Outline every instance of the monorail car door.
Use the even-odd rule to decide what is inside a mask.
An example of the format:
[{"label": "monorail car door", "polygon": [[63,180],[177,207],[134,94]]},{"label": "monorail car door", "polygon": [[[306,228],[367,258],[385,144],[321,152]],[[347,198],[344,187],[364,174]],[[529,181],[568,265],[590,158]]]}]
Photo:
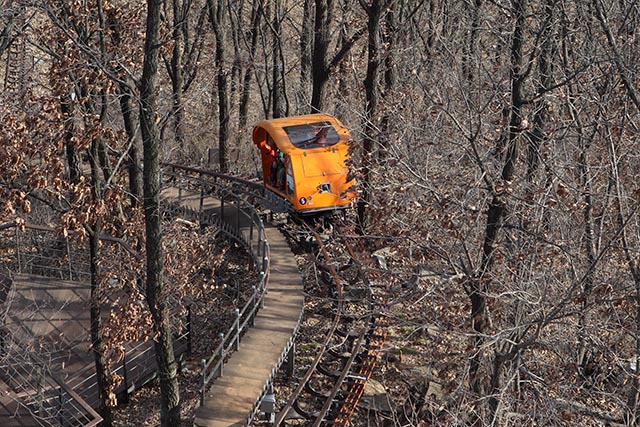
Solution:
[{"label": "monorail car door", "polygon": [[295,196],[294,191],[294,180],[292,162],[291,156],[287,155],[285,158],[286,172],[286,191],[287,195],[292,197]]}]

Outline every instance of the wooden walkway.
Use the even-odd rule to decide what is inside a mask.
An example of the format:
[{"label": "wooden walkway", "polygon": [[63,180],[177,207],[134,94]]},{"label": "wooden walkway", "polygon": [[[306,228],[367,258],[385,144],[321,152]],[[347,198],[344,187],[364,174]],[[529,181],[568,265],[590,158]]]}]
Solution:
[{"label": "wooden walkway", "polygon": [[[284,237],[275,227],[266,225],[264,230],[269,246],[270,273],[264,305],[256,317],[254,326],[249,329],[242,338],[239,350],[233,353],[224,367],[224,375],[214,381],[206,396],[205,404],[197,409],[196,414],[195,425],[201,427],[216,427],[243,426],[250,415],[257,400],[267,385],[268,380],[281,363],[297,329],[304,305],[304,299],[302,279],[294,257]],[[198,211],[201,200],[198,194],[182,194],[181,203]],[[220,204],[218,200],[206,198],[203,209],[209,213],[219,214]],[[225,209],[225,220],[235,225],[237,220],[235,206],[227,205]],[[164,198],[177,199],[176,189],[164,191]],[[248,230],[246,219],[241,218],[241,228]]]}]

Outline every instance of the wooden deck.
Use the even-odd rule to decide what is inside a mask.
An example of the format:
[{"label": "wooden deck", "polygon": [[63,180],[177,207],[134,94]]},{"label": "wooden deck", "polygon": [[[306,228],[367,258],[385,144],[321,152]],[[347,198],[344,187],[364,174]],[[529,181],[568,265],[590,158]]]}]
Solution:
[{"label": "wooden deck", "polygon": [[[205,404],[196,410],[195,425],[201,427],[242,426],[252,411],[255,403],[265,388],[272,373],[279,368],[286,350],[294,337],[304,306],[304,299],[302,279],[294,257],[283,235],[275,227],[266,225],[264,230],[269,246],[270,275],[264,305],[256,317],[254,326],[249,329],[243,337],[238,351],[234,352],[224,366],[224,375],[214,381],[206,395]],[[198,211],[200,204],[199,195],[182,192],[181,203]],[[209,213],[219,214],[220,202],[209,198],[204,200],[203,209]],[[231,204],[225,207],[225,221],[235,224],[237,220],[235,206]],[[177,199],[176,189],[164,191],[164,198]],[[246,218],[241,218],[241,228],[246,228]]]},{"label": "wooden deck", "polygon": [[36,421],[25,407],[19,403],[20,399],[18,395],[10,389],[8,385],[1,381],[0,382],[0,426],[5,427],[40,427],[40,424]]},{"label": "wooden deck", "polygon": [[[14,295],[7,315],[5,327],[13,340],[28,348],[34,349],[38,357],[48,364],[50,370],[95,409],[98,405],[98,399],[94,357],[90,350],[90,321],[89,314],[90,286],[82,283],[31,275],[15,275],[14,280]],[[122,394],[134,384],[139,386],[154,376],[153,369],[141,369],[141,364],[148,365],[148,360],[143,363],[128,363],[128,384],[121,383],[115,390],[116,395]],[[131,343],[125,347],[129,361],[150,351],[152,342]],[[119,364],[111,368],[118,373],[122,368]]]}]

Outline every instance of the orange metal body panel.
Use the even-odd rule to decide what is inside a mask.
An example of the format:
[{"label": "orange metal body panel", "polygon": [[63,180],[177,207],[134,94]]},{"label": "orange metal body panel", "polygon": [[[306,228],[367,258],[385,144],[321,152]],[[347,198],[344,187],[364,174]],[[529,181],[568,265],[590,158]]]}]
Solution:
[{"label": "orange metal body panel", "polygon": [[[297,211],[306,212],[328,210],[350,206],[356,197],[352,188],[354,180],[347,181],[348,175],[347,161],[349,145],[352,141],[349,131],[334,117],[323,114],[307,115],[259,121],[253,131],[253,142],[261,151],[263,182],[265,186],[289,200]],[[284,167],[284,173],[277,171]],[[278,161],[282,158],[282,166]]]}]

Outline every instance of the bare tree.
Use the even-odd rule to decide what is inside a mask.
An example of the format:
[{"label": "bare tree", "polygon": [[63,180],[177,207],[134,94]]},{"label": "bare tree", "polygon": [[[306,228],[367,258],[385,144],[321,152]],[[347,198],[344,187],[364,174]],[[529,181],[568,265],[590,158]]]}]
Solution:
[{"label": "bare tree", "polygon": [[158,0],[148,0],[147,5],[146,29],[143,72],[140,81],[140,116],[144,154],[144,210],[145,216],[147,269],[146,284],[146,296],[153,322],[155,335],[154,344],[160,380],[161,398],[161,426],[166,427],[178,427],[180,423],[180,394],[177,376],[178,369],[173,350],[170,315],[168,311],[167,300],[163,275],[163,259],[161,217],[159,201],[161,184],[160,179],[159,156],[160,141],[156,118],[157,110],[155,93],[160,41],[160,15],[162,2]]},{"label": "bare tree", "polygon": [[229,147],[229,135],[230,117],[228,83],[228,74],[225,63],[225,36],[224,32],[225,14],[226,8],[222,0],[207,0],[209,20],[213,28],[215,39],[215,54],[216,86],[218,113],[218,150],[220,171],[224,173],[228,171],[230,166]]},{"label": "bare tree", "polygon": [[239,129],[244,129],[247,124],[247,115],[249,104],[252,77],[255,72],[253,64],[258,44],[259,29],[263,13],[261,0],[253,0],[251,10],[250,25],[247,36],[244,40],[248,53],[248,63],[245,69],[240,97],[239,110]]},{"label": "bare tree", "polygon": [[185,153],[185,118],[184,95],[193,82],[198,72],[198,64],[201,53],[203,41],[203,36],[207,13],[207,7],[202,7],[199,13],[195,17],[197,5],[190,0],[172,0],[170,4],[171,10],[166,10],[168,2],[164,4],[165,9],[164,16],[171,19],[171,24],[173,45],[170,58],[163,56],[164,63],[171,82],[172,92],[172,106],[171,115],[173,119],[173,127],[175,143],[180,153]]},{"label": "bare tree", "polygon": [[314,34],[312,56],[312,86],[311,109],[312,112],[322,111],[324,107],[326,88],[331,73],[350,51],[353,46],[357,41],[366,31],[365,27],[355,30],[354,34],[343,42],[333,57],[329,57],[329,47],[331,39],[331,33],[333,22],[333,9],[334,5],[333,0],[315,0]]},{"label": "bare tree", "polygon": [[364,139],[362,148],[362,176],[360,185],[363,190],[357,204],[358,221],[360,233],[365,234],[367,226],[366,221],[366,207],[370,202],[372,161],[376,155],[376,149],[375,145],[379,134],[379,128],[377,122],[379,95],[379,69],[382,63],[380,51],[380,23],[383,11],[386,6],[386,2],[379,0],[373,0],[369,5],[363,0],[359,3],[365,9],[368,19],[368,50],[367,71],[365,81],[366,103],[364,121]]}]

